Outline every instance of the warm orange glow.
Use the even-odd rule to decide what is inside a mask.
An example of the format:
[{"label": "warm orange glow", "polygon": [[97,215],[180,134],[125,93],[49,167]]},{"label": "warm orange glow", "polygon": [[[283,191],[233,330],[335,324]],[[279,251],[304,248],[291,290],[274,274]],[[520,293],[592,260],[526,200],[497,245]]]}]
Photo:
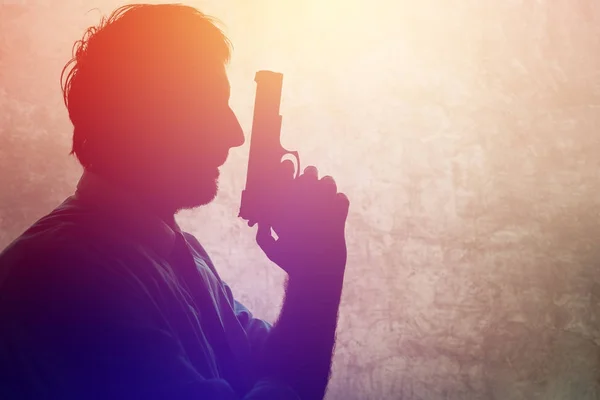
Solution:
[{"label": "warm orange glow", "polygon": [[[231,104],[248,136],[252,121],[256,70],[270,70],[284,73],[282,103],[282,146],[299,152],[302,165],[317,165],[321,174],[332,175],[351,200],[348,234],[349,256],[330,399],[389,399],[544,398],[592,400],[598,393],[599,302],[600,274],[597,267],[599,138],[600,8],[595,2],[505,1],[213,0],[185,2],[221,20],[234,48],[228,71],[232,89]],[[72,131],[59,89],[59,73],[84,30],[125,2],[108,0],[82,1],[29,1],[22,7],[0,2],[0,179],[0,242],[2,246],[71,193],[81,170],[68,155]],[[213,205],[179,214],[182,227],[198,236],[237,296],[260,316],[273,322],[281,304],[283,274],[256,247],[254,230],[237,217],[241,192],[245,185],[248,142],[232,152],[221,173],[221,191]]]}]

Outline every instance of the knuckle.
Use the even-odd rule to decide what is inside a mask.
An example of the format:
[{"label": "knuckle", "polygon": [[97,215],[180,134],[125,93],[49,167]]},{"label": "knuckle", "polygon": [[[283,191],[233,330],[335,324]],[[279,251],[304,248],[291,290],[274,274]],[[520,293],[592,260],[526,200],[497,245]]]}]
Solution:
[{"label": "knuckle", "polygon": [[335,184],[335,181],[333,177],[329,175],[325,175],[327,176],[323,176],[320,180],[324,182],[326,182],[330,184]]},{"label": "knuckle", "polygon": [[350,201],[349,200],[347,196],[343,193],[337,193],[336,197],[341,204],[349,206]]},{"label": "knuckle", "polygon": [[329,195],[333,194],[334,195],[336,194],[337,190],[337,185],[335,181],[331,176],[328,175],[323,177],[319,180],[319,187],[321,190]]},{"label": "knuckle", "polygon": [[311,165],[308,165],[304,170],[304,174],[312,174],[310,175],[318,174],[318,171],[316,167]]}]

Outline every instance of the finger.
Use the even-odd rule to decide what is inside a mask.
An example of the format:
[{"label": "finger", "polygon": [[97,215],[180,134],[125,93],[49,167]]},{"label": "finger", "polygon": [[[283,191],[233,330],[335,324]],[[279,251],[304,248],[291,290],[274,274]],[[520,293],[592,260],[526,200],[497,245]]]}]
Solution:
[{"label": "finger", "polygon": [[276,242],[276,240],[272,237],[271,232],[271,227],[268,225],[263,223],[259,223],[258,226],[256,237],[257,244],[261,247],[267,256],[270,254]]},{"label": "finger", "polygon": [[281,164],[281,168],[282,176],[287,179],[293,179],[295,174],[295,167],[294,163],[290,160],[284,160]]},{"label": "finger", "polygon": [[348,215],[350,202],[347,196],[343,193],[338,193],[337,192],[335,204],[336,202],[336,210],[338,210],[340,217],[345,221]]},{"label": "finger", "polygon": [[335,181],[332,176],[327,175],[320,179],[319,181],[321,185],[321,189],[324,195],[334,197],[337,193],[337,186]]},{"label": "finger", "polygon": [[308,166],[304,169],[304,173],[301,176],[308,178],[318,179],[318,171],[316,167],[314,166]]},{"label": "finger", "polygon": [[282,265],[283,260],[280,240],[272,237],[271,231],[271,227],[267,224],[263,224],[259,223],[257,233],[256,240],[258,245],[263,251],[269,260],[278,265]]}]

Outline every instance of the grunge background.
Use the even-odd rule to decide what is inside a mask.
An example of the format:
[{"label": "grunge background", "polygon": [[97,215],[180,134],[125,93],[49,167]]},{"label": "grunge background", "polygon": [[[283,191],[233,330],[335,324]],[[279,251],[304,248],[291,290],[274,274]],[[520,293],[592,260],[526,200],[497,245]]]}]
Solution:
[{"label": "grunge background", "polygon": [[[229,69],[233,108],[249,136],[255,90],[254,73],[261,68],[284,72],[282,141],[286,148],[299,151],[303,165],[315,164],[322,174],[331,174],[351,200],[348,230],[349,255],[333,374],[327,399],[521,400],[600,400],[600,221],[600,3],[592,0],[444,0],[346,1],[219,0],[186,2],[220,19],[235,48]],[[85,29],[125,2],[106,0],[23,0],[0,2],[0,248],[71,194],[82,170],[69,155],[72,129],[60,92],[60,72]],[[236,217],[244,184],[249,140],[243,147],[234,149],[222,170],[221,191],[213,205],[179,214],[180,225],[200,238],[237,297],[261,317],[274,322],[281,303],[283,274],[268,261],[254,242],[255,231]]]}]

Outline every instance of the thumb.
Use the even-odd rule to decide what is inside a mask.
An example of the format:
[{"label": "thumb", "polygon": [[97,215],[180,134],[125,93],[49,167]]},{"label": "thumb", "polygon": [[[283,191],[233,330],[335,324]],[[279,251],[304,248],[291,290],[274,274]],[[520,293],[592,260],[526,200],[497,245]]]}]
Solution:
[{"label": "thumb", "polygon": [[277,263],[278,256],[277,255],[277,243],[276,239],[272,237],[271,232],[271,226],[267,224],[259,222],[257,231],[256,238],[257,243],[271,261]]}]

